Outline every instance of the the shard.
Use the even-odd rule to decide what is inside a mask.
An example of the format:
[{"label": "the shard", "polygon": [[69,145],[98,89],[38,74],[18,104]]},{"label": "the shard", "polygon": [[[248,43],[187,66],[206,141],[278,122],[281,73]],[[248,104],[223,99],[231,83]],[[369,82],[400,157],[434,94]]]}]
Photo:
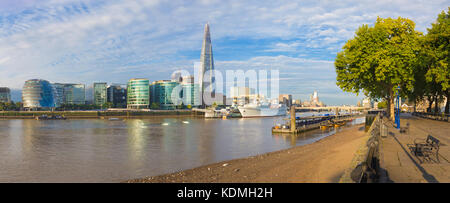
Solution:
[{"label": "the shard", "polygon": [[203,40],[200,60],[201,64],[201,69],[199,77],[199,83],[202,95],[207,94],[211,94],[214,98],[215,90],[214,86],[215,78],[213,72],[214,68],[214,64],[212,48],[209,24],[206,24],[205,27],[204,32],[204,36]]}]

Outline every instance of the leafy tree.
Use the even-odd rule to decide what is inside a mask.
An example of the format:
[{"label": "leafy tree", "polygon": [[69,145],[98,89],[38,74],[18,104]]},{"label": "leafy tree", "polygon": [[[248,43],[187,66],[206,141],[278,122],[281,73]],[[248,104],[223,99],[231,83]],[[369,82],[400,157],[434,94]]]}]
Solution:
[{"label": "leafy tree", "polygon": [[160,107],[159,103],[154,102],[152,103],[150,108],[153,109],[160,109]]},{"label": "leafy tree", "polygon": [[379,109],[383,109],[387,107],[387,102],[385,101],[380,101],[382,102],[378,102],[377,107]]},{"label": "leafy tree", "polygon": [[419,49],[419,38],[422,34],[419,32],[415,31],[415,23],[409,19],[400,17],[396,19],[388,18],[378,18],[373,27],[367,25],[363,25],[357,30],[354,38],[346,42],[342,51],[338,53],[335,62],[337,77],[337,85],[345,91],[358,94],[362,91],[368,96],[374,99],[384,98],[388,103],[388,113],[393,121],[394,115],[394,99],[397,86],[400,85],[402,90],[402,94],[413,89],[414,76],[413,71],[413,66],[417,61],[417,53]]},{"label": "leafy tree", "polygon": [[107,102],[102,106],[105,108],[112,108],[113,107],[113,103],[109,102]]},{"label": "leafy tree", "polygon": [[427,84],[427,91],[430,103],[429,109],[434,99],[435,105],[435,112],[438,112],[438,105],[441,99],[443,101],[443,96],[447,96],[447,102],[445,108],[445,113],[449,114],[450,96],[450,87],[449,83],[450,79],[450,71],[449,66],[450,60],[449,53],[450,49],[449,45],[450,37],[450,6],[447,11],[448,12],[443,11],[439,14],[437,20],[433,23],[431,28],[427,29],[428,31],[423,41],[424,57],[426,60],[425,67],[426,71],[425,76]]},{"label": "leafy tree", "polygon": [[177,104],[177,109],[184,109],[185,107],[186,106],[182,103],[181,102],[178,106]]}]

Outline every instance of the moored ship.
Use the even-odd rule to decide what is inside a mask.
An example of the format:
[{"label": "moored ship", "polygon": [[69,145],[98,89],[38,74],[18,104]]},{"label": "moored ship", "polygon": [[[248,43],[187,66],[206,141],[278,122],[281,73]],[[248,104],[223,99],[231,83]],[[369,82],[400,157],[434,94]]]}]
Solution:
[{"label": "moored ship", "polygon": [[238,107],[239,110],[243,118],[250,117],[265,117],[282,116],[286,115],[287,111],[287,107],[283,104],[246,104],[246,105]]}]

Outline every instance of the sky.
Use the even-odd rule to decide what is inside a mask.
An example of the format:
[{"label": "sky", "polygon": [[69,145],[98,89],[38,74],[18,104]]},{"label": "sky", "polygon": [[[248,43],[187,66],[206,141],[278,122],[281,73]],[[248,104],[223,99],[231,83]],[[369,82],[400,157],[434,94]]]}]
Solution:
[{"label": "sky", "polygon": [[204,25],[209,22],[211,31],[215,68],[220,71],[243,69],[265,70],[278,69],[280,74],[280,93],[292,94],[294,99],[307,100],[314,90],[319,91],[319,99],[328,105],[356,104],[363,96],[343,92],[336,84],[336,75],[333,63],[336,56],[346,41],[353,37],[357,28],[364,24],[373,25],[377,17],[406,17],[416,22],[416,30],[426,32],[439,13],[450,6],[450,0],[386,0],[332,1],[324,0],[306,1],[216,0],[94,0],[0,0],[0,86],[10,87],[15,93],[13,99],[18,97],[25,80],[37,78],[45,79],[51,82],[64,82],[89,84],[100,81],[124,84],[131,78],[147,78],[151,81],[169,78],[174,71],[181,69],[193,71],[194,63],[199,61],[201,49]]}]

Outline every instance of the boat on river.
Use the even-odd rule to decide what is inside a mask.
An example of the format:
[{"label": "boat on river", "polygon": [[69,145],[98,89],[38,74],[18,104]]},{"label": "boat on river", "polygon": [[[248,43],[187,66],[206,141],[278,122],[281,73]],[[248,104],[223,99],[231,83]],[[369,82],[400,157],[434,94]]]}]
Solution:
[{"label": "boat on river", "polygon": [[52,115],[50,116],[46,115],[43,115],[35,117],[36,120],[66,120],[66,117],[58,115]]}]

